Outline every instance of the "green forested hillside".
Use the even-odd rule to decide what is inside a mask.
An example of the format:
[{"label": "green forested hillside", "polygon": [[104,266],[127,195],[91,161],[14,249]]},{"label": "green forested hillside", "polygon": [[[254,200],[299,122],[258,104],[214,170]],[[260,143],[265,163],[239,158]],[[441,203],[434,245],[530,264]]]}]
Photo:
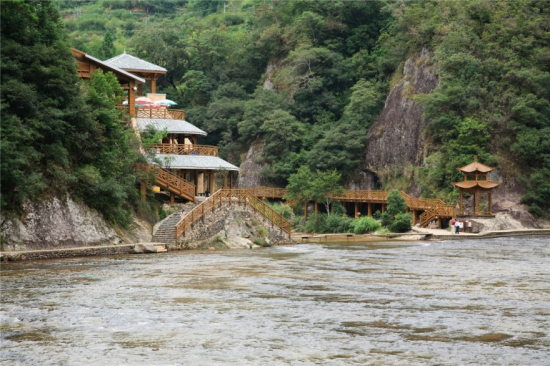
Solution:
[{"label": "green forested hillside", "polygon": [[38,200],[51,195],[64,195],[68,193],[101,211],[108,220],[125,224],[131,221],[130,213],[133,205],[139,198],[135,187],[134,164],[140,157],[132,146],[134,142],[131,133],[123,128],[115,107],[121,100],[122,91],[116,78],[111,74],[97,73],[91,82],[84,84],[77,76],[74,62],[58,12],[51,2],[21,1],[2,2],[1,25],[2,98],[1,111],[1,202],[3,211],[17,211],[25,199]]},{"label": "green forested hillside", "polygon": [[[399,77],[403,62],[411,55],[425,48],[433,55],[440,84],[431,94],[415,96],[416,103],[424,103],[430,154],[416,178],[425,196],[452,198],[449,182],[457,180],[455,168],[470,162],[474,153],[486,164],[498,166],[503,175],[520,178],[525,186],[524,202],[538,215],[549,214],[550,204],[550,1],[389,1],[281,1],[119,0],[74,1],[56,2],[67,30],[70,45],[103,59],[124,51],[167,68],[169,72],[159,82],[159,88],[186,109],[187,119],[209,133],[204,144],[219,144],[223,157],[237,164],[252,142],[259,139],[266,140],[263,175],[282,187],[301,165],[323,170],[337,169],[346,180],[362,160],[368,130],[380,113],[392,85]],[[263,88],[267,78],[274,93]]]}]

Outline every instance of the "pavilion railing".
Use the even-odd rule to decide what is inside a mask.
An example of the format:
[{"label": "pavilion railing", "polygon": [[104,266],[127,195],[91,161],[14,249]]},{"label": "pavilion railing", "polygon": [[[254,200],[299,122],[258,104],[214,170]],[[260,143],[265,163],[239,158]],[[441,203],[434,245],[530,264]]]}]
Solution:
[{"label": "pavilion railing", "polygon": [[151,108],[147,108],[141,107],[143,108],[137,108],[136,115],[137,118],[160,119],[185,120],[185,110],[179,110],[162,108],[158,109]]},{"label": "pavilion railing", "polygon": [[177,244],[178,238],[183,235],[184,236],[187,229],[199,220],[204,219],[205,215],[210,211],[215,212],[216,208],[220,208],[224,204],[231,206],[232,204],[247,206],[251,207],[254,211],[260,214],[270,221],[272,227],[277,226],[281,231],[286,233],[290,239],[292,229],[290,222],[277,213],[248,190],[242,189],[220,189],[207,199],[197,206],[186,215],[176,224],[175,237],[175,243]]},{"label": "pavilion railing", "polygon": [[218,157],[218,147],[216,146],[199,145],[183,144],[156,144],[152,146],[152,147],[155,152],[159,154],[166,154],[189,155],[213,156]]}]

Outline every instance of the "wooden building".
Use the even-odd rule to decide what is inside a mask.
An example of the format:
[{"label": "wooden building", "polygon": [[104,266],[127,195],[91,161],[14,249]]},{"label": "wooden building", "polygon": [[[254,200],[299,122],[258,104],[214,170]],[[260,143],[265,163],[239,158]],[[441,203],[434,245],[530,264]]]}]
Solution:
[{"label": "wooden building", "polygon": [[104,72],[112,72],[117,78],[123,90],[127,91],[128,99],[128,113],[131,117],[136,115],[135,101],[138,90],[142,89],[142,87],[146,80],[136,75],[104,62],[79,50],[72,48],[71,50],[74,57],[79,76],[83,79],[90,79],[95,71],[95,70],[100,69]]},{"label": "wooden building", "polygon": [[[218,157],[218,147],[198,145],[198,138],[208,134],[185,120],[185,111],[158,105],[152,106],[136,106],[136,98],[140,96],[145,82],[149,80],[151,92],[147,95],[153,102],[166,99],[166,94],[156,94],[156,82],[159,76],[166,73],[166,69],[125,53],[106,61],[102,61],[79,50],[72,49],[78,69],[79,76],[84,79],[91,78],[95,70],[101,69],[105,72],[113,72],[119,81],[122,88],[127,91],[128,99],[127,107],[122,106],[132,118],[131,125],[136,131],[143,132],[149,131],[151,127],[158,131],[165,131],[169,134],[152,148],[151,165],[156,165],[157,183],[170,192],[170,200],[172,204],[176,195],[193,202],[197,195],[204,195],[207,191],[213,193],[216,189],[216,173],[220,176],[221,181],[219,185],[224,188],[233,188],[236,183],[236,178],[239,168]],[[142,197],[145,198],[145,186],[142,184]]]},{"label": "wooden building", "polygon": [[[496,188],[499,184],[498,182],[488,181],[488,173],[494,169],[478,162],[477,160],[477,156],[474,156],[474,162],[457,169],[462,172],[464,178],[462,182],[450,183],[460,190],[459,209],[459,215],[480,216],[494,216],[492,212],[492,189]],[[474,197],[473,212],[465,212],[464,207],[464,193],[472,194]],[[487,198],[487,205],[481,209],[480,206],[480,198],[485,194]]]}]

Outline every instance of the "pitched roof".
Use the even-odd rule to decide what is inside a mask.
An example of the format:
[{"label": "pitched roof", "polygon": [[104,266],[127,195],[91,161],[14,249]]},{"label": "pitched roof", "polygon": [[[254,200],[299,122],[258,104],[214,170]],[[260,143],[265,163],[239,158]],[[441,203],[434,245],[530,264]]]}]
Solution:
[{"label": "pitched roof", "polygon": [[465,173],[472,173],[478,171],[476,172],[486,173],[491,171],[495,168],[492,168],[478,162],[477,160],[477,156],[474,156],[474,162],[467,165],[461,168],[457,168],[457,171],[458,170]]},{"label": "pitched roof", "polygon": [[149,62],[128,54],[125,52],[122,54],[114,57],[105,61],[106,64],[111,65],[117,67],[121,69],[137,71],[153,72],[160,73],[165,73],[168,71],[164,68]]},{"label": "pitched roof", "polygon": [[83,56],[84,58],[92,61],[100,65],[104,68],[108,69],[108,71],[115,71],[115,73],[119,73],[125,76],[135,80],[141,83],[145,83],[145,80],[136,75],[133,74],[115,66],[116,65],[111,65],[92,56],[88,54],[73,48],[72,50],[74,55],[74,53],[76,53]]},{"label": "pitched roof", "polygon": [[160,162],[163,167],[168,169],[172,168],[177,169],[189,169],[212,170],[220,170],[224,169],[230,171],[239,171],[239,168],[218,157],[195,155],[182,155],[156,154],[155,156]]},{"label": "pitched roof", "polygon": [[478,187],[486,189],[491,189],[496,187],[500,185],[500,183],[491,181],[463,181],[461,182],[451,183],[453,186],[464,189],[470,189],[476,187]]},{"label": "pitched roof", "polygon": [[165,130],[169,133],[175,133],[206,136],[207,133],[188,122],[180,120],[162,119],[158,119],[136,118],[136,122],[139,130],[142,131],[146,131],[148,126],[153,126],[157,131],[161,131]]}]

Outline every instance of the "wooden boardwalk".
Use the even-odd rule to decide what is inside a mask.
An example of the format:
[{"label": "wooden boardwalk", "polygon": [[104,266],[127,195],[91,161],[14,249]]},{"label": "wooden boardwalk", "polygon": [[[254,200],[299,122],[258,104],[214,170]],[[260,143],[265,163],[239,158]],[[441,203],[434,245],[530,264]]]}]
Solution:
[{"label": "wooden boardwalk", "polygon": [[[442,200],[436,199],[414,198],[403,192],[400,193],[406,202],[408,210],[413,213],[413,226],[419,221],[421,227],[425,227],[432,221],[436,220],[441,227],[441,219],[448,219],[455,216],[455,207],[446,205]],[[386,208],[389,191],[373,190],[346,190],[343,196],[333,196],[332,199],[344,203],[354,203],[355,217],[359,214],[360,204],[367,204],[367,216],[372,216],[375,209],[379,209],[383,213]],[[284,196],[288,191],[282,188],[258,187],[245,188],[259,198],[269,198],[284,199]]]}]

